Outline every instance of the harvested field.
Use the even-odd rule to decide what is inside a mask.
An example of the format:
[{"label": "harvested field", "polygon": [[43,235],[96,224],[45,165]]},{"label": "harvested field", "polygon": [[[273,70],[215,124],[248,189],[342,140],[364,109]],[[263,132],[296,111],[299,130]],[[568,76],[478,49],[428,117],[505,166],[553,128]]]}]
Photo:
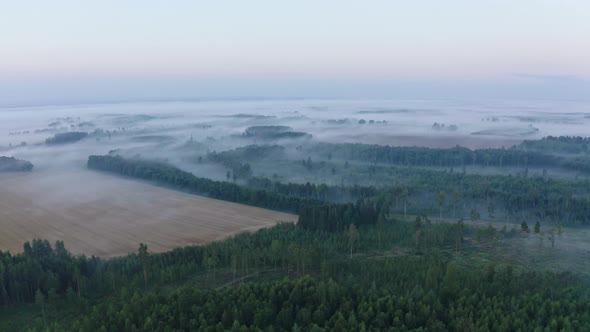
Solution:
[{"label": "harvested field", "polygon": [[94,255],[104,257],[122,255],[136,251],[140,242],[146,243],[151,252],[162,252],[177,247],[214,241],[245,231],[252,231],[281,222],[293,222],[297,220],[297,215],[278,212],[179,192],[136,181],[85,170],[62,172],[49,171],[25,173],[0,174],[0,250],[15,252],[22,251],[23,242],[37,238],[46,239],[53,243],[57,240],[62,240],[70,251],[76,254]]}]

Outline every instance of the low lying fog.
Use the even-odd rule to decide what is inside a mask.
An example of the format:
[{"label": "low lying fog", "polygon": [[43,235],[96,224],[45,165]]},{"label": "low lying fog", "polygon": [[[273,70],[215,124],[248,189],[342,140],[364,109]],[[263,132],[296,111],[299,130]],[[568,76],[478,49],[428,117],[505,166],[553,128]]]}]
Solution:
[{"label": "low lying fog", "polygon": [[[218,152],[252,144],[279,144],[288,148],[285,158],[301,160],[297,147],[318,142],[351,142],[442,147],[461,145],[471,147],[492,147],[517,145],[524,139],[534,139],[549,135],[588,135],[590,111],[575,103],[557,104],[536,103],[526,107],[512,103],[468,103],[412,101],[326,101],[304,100],[276,101],[259,101],[134,103],[14,108],[0,108],[0,155],[27,160],[34,164],[33,173],[0,173],[5,204],[23,204],[16,210],[4,209],[5,220],[23,220],[41,226],[28,236],[60,238],[63,226],[48,224],[45,219],[51,214],[55,220],[81,220],[80,225],[91,227],[86,222],[96,217],[81,215],[76,211],[89,211],[98,215],[104,214],[95,205],[107,207],[114,223],[128,223],[136,217],[153,221],[170,219],[168,213],[175,210],[162,204],[158,212],[142,217],[143,211],[135,211],[137,193],[122,185],[115,176],[101,174],[85,169],[88,155],[108,153],[166,161],[202,177],[225,181],[228,175],[224,165],[206,160],[207,152]],[[264,161],[256,163],[255,170],[274,177],[277,165],[283,165],[293,173],[280,181],[307,181],[289,161],[282,160],[265,168]],[[243,134],[252,126],[281,126],[280,138]],[[18,238],[16,249],[26,239]],[[247,131],[269,130],[261,127]],[[57,134],[66,134],[46,142]],[[109,179],[110,186],[103,185]]]},{"label": "low lying fog", "polygon": [[[199,173],[213,172],[215,178],[223,176],[221,172],[187,163],[186,143],[190,144],[190,151],[202,154],[212,150],[220,151],[259,142],[239,137],[247,127],[263,125],[280,125],[292,127],[292,131],[304,132],[312,135],[312,141],[331,142],[353,142],[395,145],[420,145],[438,147],[461,145],[469,147],[507,147],[527,139],[534,139],[550,135],[576,135],[585,136],[589,135],[590,110],[581,104],[570,102],[469,102],[444,101],[392,101],[268,100],[264,101],[220,101],[198,102],[132,103],[8,108],[0,108],[0,154],[33,161],[36,170],[70,167],[83,168],[90,154],[105,154],[114,149],[121,154],[164,159]],[[47,146],[44,141],[57,133],[73,131],[88,132],[89,136],[77,143]]]}]

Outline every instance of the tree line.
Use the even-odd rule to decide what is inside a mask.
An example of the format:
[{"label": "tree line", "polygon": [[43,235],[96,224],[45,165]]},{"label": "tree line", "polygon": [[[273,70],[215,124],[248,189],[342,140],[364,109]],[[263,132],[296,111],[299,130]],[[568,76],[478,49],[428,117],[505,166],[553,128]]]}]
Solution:
[{"label": "tree line", "polygon": [[[78,313],[53,320],[37,319],[30,331],[91,331],[140,330],[161,331],[224,330],[253,331],[258,329],[319,331],[330,330],[381,330],[394,327],[403,330],[512,330],[533,331],[537,329],[560,330],[581,330],[590,323],[590,305],[586,299],[590,294],[582,279],[569,273],[545,272],[517,269],[511,265],[491,263],[475,268],[455,260],[445,248],[456,248],[456,240],[463,241],[459,231],[473,240],[475,230],[455,224],[408,223],[385,219],[382,225],[360,226],[357,232],[348,230],[333,233],[309,231],[291,224],[282,224],[250,234],[242,234],[227,240],[206,245],[180,248],[162,254],[150,254],[147,247],[140,246],[137,254],[109,259],[73,257],[58,245],[54,248],[39,240],[21,254],[2,254],[4,286],[9,278],[17,278],[36,295],[39,312],[69,308]],[[52,284],[34,279],[34,275],[56,275],[55,279],[65,281],[66,290],[45,288]],[[15,275],[27,260],[39,266],[28,275]],[[186,286],[163,292],[160,288],[187,282]],[[198,287],[192,282],[198,276],[206,278],[206,283]],[[379,255],[393,251],[407,251],[402,255]],[[273,276],[269,279],[257,277],[263,272]]]},{"label": "tree line", "polygon": [[[370,204],[361,202],[354,205],[344,205],[340,203],[327,203],[323,201],[306,197],[287,195],[262,189],[256,189],[240,186],[234,183],[218,181],[197,177],[191,173],[183,171],[173,166],[164,163],[137,159],[126,159],[119,156],[105,156],[90,156],[87,164],[89,169],[112,172],[123,175],[151,181],[197,194],[205,195],[212,198],[283,211],[294,212],[301,215],[299,223],[303,228],[318,229],[307,220],[308,214],[301,212],[317,209],[323,211],[327,205],[330,209],[347,210],[352,209],[351,217],[346,219],[348,223],[360,224],[373,222],[370,220],[362,220],[367,214],[357,210]],[[331,230],[340,229],[341,224],[331,225],[323,221],[324,230]]]},{"label": "tree line", "polygon": [[285,183],[262,177],[253,177],[246,182],[247,187],[262,189],[290,196],[306,197],[324,201],[337,202],[353,202],[359,199],[371,198],[377,196],[382,190],[373,186],[362,186],[358,185],[348,186],[342,186],[321,184],[316,184],[308,182],[304,183],[292,183],[294,182]]},{"label": "tree line", "polygon": [[34,165],[30,162],[25,160],[17,159],[13,157],[0,156],[0,172],[21,172],[25,171],[28,172],[32,171]]},{"label": "tree line", "polygon": [[56,134],[52,137],[46,139],[46,141],[45,141],[47,145],[57,145],[77,142],[87,137],[89,133],[85,132],[66,132],[64,133],[60,133]]},{"label": "tree line", "polygon": [[549,136],[538,140],[526,140],[518,146],[523,149],[536,150],[540,151],[572,154],[588,154],[590,151],[590,137],[568,136],[561,136],[557,137]]},{"label": "tree line", "polygon": [[[515,146],[508,148],[502,148],[470,149],[458,146],[445,149],[421,147],[405,147],[351,143],[319,143],[306,148],[306,153],[322,156],[332,156],[339,159],[360,161],[376,163],[412,166],[461,167],[469,166],[518,167],[525,168],[529,167],[552,168],[558,167],[585,172],[587,168],[581,167],[574,168],[568,162],[570,158],[565,158],[551,154],[539,149],[528,149],[529,145],[537,147],[539,143],[533,145],[529,141],[520,146]],[[575,146],[574,151],[580,150],[585,152],[584,148]],[[578,163],[583,162],[590,163],[590,160],[578,159]],[[545,150],[550,153],[559,151]]]},{"label": "tree line", "polygon": [[[52,245],[46,240],[37,239],[25,243],[21,253],[0,252],[0,304],[18,304],[34,302],[36,294],[39,290],[45,297],[60,298],[82,305],[85,300],[112,294],[127,288],[143,288],[183,280],[193,274],[214,269],[230,269],[234,279],[251,274],[258,269],[271,266],[295,275],[318,268],[323,261],[349,252],[366,251],[377,249],[377,237],[381,238],[384,248],[400,245],[415,246],[413,235],[416,227],[411,224],[390,222],[375,228],[364,225],[358,226],[360,236],[352,242],[348,230],[335,232],[316,232],[288,223],[261,230],[253,234],[244,233],[227,240],[202,246],[188,246],[157,254],[148,254],[149,247],[141,244],[137,254],[107,259],[72,255],[61,240]],[[422,225],[424,241],[419,244],[421,251],[436,246],[453,244],[455,240],[454,225],[429,225]]]},{"label": "tree line", "polygon": [[[375,202],[386,201],[375,207],[378,215],[382,209],[389,209],[393,212],[408,214],[443,214],[448,217],[466,216],[472,210],[493,218],[497,216],[509,221],[523,218],[550,221],[562,224],[590,224],[590,200],[588,196],[588,181],[563,181],[537,177],[463,174],[459,172],[443,172],[417,169],[397,168],[384,170],[397,174],[401,183],[381,186],[333,186],[313,184],[284,184],[266,179],[251,179],[249,188],[234,183],[217,181],[197,177],[192,174],[163,163],[111,156],[90,156],[88,164],[89,168],[106,171],[148,180],[198,194],[204,194],[213,198],[273,209],[298,213],[305,219],[312,216],[330,216],[325,210],[340,211],[350,209],[349,203],[371,200]],[[352,217],[352,223],[359,225],[366,222]],[[327,229],[340,229],[344,224],[334,228],[323,222]],[[303,228],[312,224],[304,219]],[[368,223],[374,223],[377,219],[370,219]],[[358,210],[351,215],[360,215]]]}]

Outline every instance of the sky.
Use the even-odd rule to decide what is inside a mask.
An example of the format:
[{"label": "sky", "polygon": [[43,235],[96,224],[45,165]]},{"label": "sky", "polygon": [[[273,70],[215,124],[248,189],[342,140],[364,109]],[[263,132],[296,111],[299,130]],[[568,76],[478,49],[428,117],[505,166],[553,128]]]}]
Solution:
[{"label": "sky", "polygon": [[0,0],[0,105],[139,100],[218,98],[460,98],[590,99],[590,0],[423,0],[407,1],[385,0],[352,1],[342,0],[307,0],[289,1],[253,0],[243,1],[125,0],[78,1],[70,0]]}]

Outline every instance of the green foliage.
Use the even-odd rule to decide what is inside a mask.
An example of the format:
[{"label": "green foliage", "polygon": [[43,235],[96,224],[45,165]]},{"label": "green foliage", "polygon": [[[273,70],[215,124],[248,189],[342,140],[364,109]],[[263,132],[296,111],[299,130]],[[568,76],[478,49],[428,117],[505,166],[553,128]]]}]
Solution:
[{"label": "green foliage", "polygon": [[113,172],[119,174],[151,181],[197,194],[204,194],[213,198],[267,208],[293,212],[297,212],[305,207],[320,204],[321,202],[305,198],[292,197],[263,190],[258,190],[241,187],[233,183],[217,181],[196,177],[191,173],[183,171],[173,166],[162,163],[137,159],[125,159],[120,156],[90,156],[88,160],[88,168],[103,171]]},{"label": "green foliage", "polygon": [[[222,164],[229,169],[227,179],[230,180],[230,175],[232,172],[235,179],[249,179],[252,175],[252,170],[250,164],[242,161],[252,158],[253,154],[259,153],[262,157],[267,150],[265,146],[257,147],[259,146],[249,146],[234,150],[221,152],[222,153],[212,152],[207,154],[208,160]],[[272,146],[267,148],[274,151]],[[280,146],[276,148],[280,150]]]},{"label": "green foliage", "polygon": [[303,209],[300,213],[298,225],[303,228],[313,230],[333,232],[345,229],[351,225],[370,225],[376,223],[380,212],[382,210],[382,206],[373,202],[372,200],[360,200],[355,204],[350,203],[346,204],[329,204],[318,206],[314,206]]},{"label": "green foliage", "polygon": [[[304,228],[318,230],[337,231],[351,223],[359,225],[375,223],[380,209],[378,205],[369,200],[360,200],[355,204],[325,204],[318,200],[314,200],[310,198],[290,196],[272,191],[245,188],[232,183],[216,181],[197,177],[192,174],[166,164],[136,159],[125,159],[118,156],[90,156],[88,162],[88,168],[104,171],[114,172],[125,175],[154,181],[195,193],[203,193],[213,198],[242,203],[262,207],[300,213],[299,225]],[[286,186],[292,188],[295,186]]]},{"label": "green foliage", "polygon": [[[561,307],[561,302],[538,298],[530,291],[509,295],[514,286],[500,285],[507,278],[513,279],[506,270],[497,271],[490,280],[485,280],[483,275],[467,272],[451,264],[446,266],[432,260],[436,267],[425,269],[422,261],[399,261],[400,268],[392,268],[388,262],[385,269],[399,279],[398,285],[374,289],[335,282],[331,280],[323,281],[307,277],[295,280],[284,280],[266,283],[247,283],[237,287],[218,290],[202,290],[190,287],[182,288],[168,295],[135,293],[132,300],[118,299],[99,305],[87,316],[60,327],[68,331],[89,330],[96,331],[103,327],[108,331],[129,330],[186,330],[215,329],[219,326],[223,329],[251,329],[310,330],[379,330],[395,328],[430,330],[516,330],[531,331],[538,327],[550,326],[552,330],[583,328],[588,321],[588,304],[574,294],[562,291],[562,300],[569,304]],[[428,271],[436,287],[428,288],[423,280],[411,281],[407,279],[408,274]],[[492,286],[499,286],[503,291],[487,290]],[[410,269],[407,274],[399,271],[401,267]],[[482,286],[473,288],[473,282],[480,282]],[[514,285],[521,285],[518,276]],[[549,315],[539,314],[538,309]],[[539,280],[538,276],[530,276],[535,280]]]},{"label": "green foliage", "polygon": [[339,202],[351,202],[360,199],[364,199],[374,197],[386,192],[386,190],[371,186],[335,186],[323,184],[315,184],[307,182],[303,184],[297,183],[283,183],[265,178],[257,177],[248,179],[247,186],[256,189],[260,189],[275,192],[283,195],[310,198],[324,201]]},{"label": "green foliage", "polygon": [[520,148],[548,152],[574,154],[588,154],[590,151],[590,138],[584,137],[577,137],[563,136],[557,137],[550,136],[542,138],[541,140],[526,140],[520,144]]},{"label": "green foliage", "polygon": [[496,166],[500,167],[507,166],[529,166],[533,165],[544,166],[555,166],[560,164],[560,159],[552,155],[521,149],[515,147],[508,149],[478,149],[472,150],[459,146],[447,149],[440,149],[421,147],[406,147],[348,143],[334,144],[323,143],[314,145],[308,148],[311,153],[322,154],[331,153],[336,158],[348,160],[368,161],[378,163],[414,166],[438,166],[445,167],[469,165]]},{"label": "green foliage", "polygon": [[147,289],[147,267],[149,254],[147,245],[143,243],[140,243],[139,246],[138,251],[138,255],[143,267],[144,283],[144,284]]},{"label": "green foliage", "polygon": [[557,156],[551,153],[567,153],[577,155],[586,155],[590,152],[589,148],[590,144],[588,138],[576,137],[549,137],[535,141],[524,141],[521,145],[512,147],[508,149],[478,149],[472,150],[459,146],[447,149],[440,149],[421,147],[403,147],[348,143],[338,144],[317,144],[308,148],[309,152],[321,155],[329,153],[338,159],[363,161],[375,163],[416,166],[461,167],[469,166],[520,167],[526,168],[534,166],[544,168],[548,167],[569,169],[586,173],[590,172],[590,158],[577,158]]},{"label": "green foliage", "polygon": [[[524,218],[534,219],[571,225],[590,224],[590,181],[565,181],[539,177],[469,174],[401,167],[369,166],[356,164],[351,172],[354,176],[354,182],[371,183],[368,179],[375,179],[376,185],[367,186],[355,185],[333,185],[306,183],[282,183],[259,177],[250,179],[246,185],[255,189],[262,189],[292,196],[305,197],[335,202],[353,202],[360,199],[385,197],[392,203],[392,212],[429,215],[439,214],[469,218],[469,210],[487,211],[486,217],[497,220],[499,215],[510,219],[516,217],[516,213]],[[441,192],[447,193],[443,205],[438,205]],[[343,173],[342,180],[348,179],[349,175]],[[375,173],[367,173],[369,167]]]},{"label": "green foliage", "polygon": [[[590,202],[587,182],[565,182],[536,177],[487,176],[374,165],[380,163],[416,166],[515,165],[522,167],[563,163],[538,151],[525,151],[521,148],[471,150],[457,147],[450,149],[403,148],[348,144],[320,144],[302,151],[302,163],[292,161],[302,172],[311,173],[349,159],[372,163],[362,166],[347,164],[336,173],[363,169],[379,180],[385,174],[396,181],[375,186],[282,183],[239,173],[257,153],[273,158],[283,153],[282,147],[254,146],[209,155],[210,159],[232,169],[228,176],[247,178],[246,186],[200,178],[164,163],[109,156],[90,156],[87,167],[155,182],[196,194],[263,207],[300,213],[299,224],[284,224],[202,246],[189,246],[162,253],[150,253],[142,242],[136,254],[108,259],[71,255],[60,241],[53,245],[41,240],[25,243],[23,253],[0,252],[0,303],[4,309],[27,305],[36,310],[27,326],[34,331],[279,331],[377,331],[381,330],[450,331],[578,331],[590,326],[590,294],[584,279],[571,273],[539,271],[492,260],[510,235],[504,230],[498,232],[491,222],[483,229],[464,223],[462,217],[480,220],[480,211],[487,209],[489,218],[495,218],[496,210],[545,222],[551,218],[561,223],[589,223]],[[427,215],[451,215],[450,210],[457,223],[431,223]],[[289,128],[251,128],[251,135],[288,132]],[[408,211],[417,216],[412,223],[395,219]],[[317,155],[333,157],[335,161],[325,164]],[[528,233],[528,224],[523,220],[521,230]],[[540,234],[540,222],[535,223],[535,232]],[[548,237],[553,244],[555,238],[552,231]],[[0,317],[11,322],[11,315]]]},{"label": "green foliage", "polygon": [[218,152],[212,152],[208,154],[208,158],[216,162],[229,161],[250,161],[271,158],[282,158],[285,154],[285,148],[279,145],[248,145],[246,146],[237,148],[233,150]]},{"label": "green foliage", "polygon": [[353,252],[354,246],[358,240],[359,236],[359,234],[354,224],[350,224],[348,230],[348,236],[350,248],[350,258],[352,259]]},{"label": "green foliage", "polygon": [[[567,224],[590,224],[590,183],[586,181],[561,181],[539,176],[524,176],[522,172],[517,176],[468,174],[451,171],[432,170],[410,167],[398,167],[382,166],[390,161],[393,165],[454,167],[447,162],[438,162],[441,158],[446,160],[455,154],[477,166],[481,160],[491,159],[490,167],[500,163],[504,166],[519,167],[526,170],[528,166],[541,168],[536,162],[542,163],[543,158],[529,156],[523,148],[471,150],[461,148],[447,149],[405,148],[375,146],[360,144],[317,144],[299,146],[287,155],[285,146],[255,145],[217,153],[240,167],[246,162],[258,169],[280,170],[279,178],[299,181],[303,183],[282,183],[259,177],[253,177],[242,183],[251,188],[275,192],[290,196],[304,197],[333,202],[354,202],[361,199],[389,196],[389,201],[395,203],[395,213],[431,215],[435,213],[440,216],[447,214],[453,217],[468,217],[469,210],[488,211],[486,218],[495,219],[500,215],[510,219],[516,212],[524,218]],[[342,165],[342,159],[332,159],[332,155],[360,161],[344,167],[332,177],[331,169]],[[419,162],[399,163],[403,155],[423,161]],[[372,154],[383,150],[392,155],[390,159],[379,159],[385,156]],[[281,160],[289,155],[302,160]],[[440,192],[448,193],[441,202]],[[340,183],[340,185],[328,185],[321,182]],[[263,158],[260,162],[254,157],[258,154]],[[308,171],[303,173],[300,164]],[[312,181],[320,183],[304,183]]]},{"label": "green foliage", "polygon": [[[475,328],[503,329],[528,331],[539,326],[579,329],[590,323],[588,291],[572,274],[526,271],[516,272],[508,265],[474,268],[458,263],[446,249],[456,249],[458,237],[481,237],[482,244],[501,235],[492,228],[474,230],[462,224],[426,223],[419,217],[415,223],[384,220],[382,227],[351,225],[340,233],[311,232],[291,224],[283,224],[251,234],[242,234],[222,242],[181,248],[165,253],[147,255],[147,247],[141,246],[138,254],[104,260],[95,258],[73,257],[60,245],[53,249],[43,240],[28,246],[25,253],[12,256],[3,252],[3,281],[15,279],[26,281],[22,290],[48,282],[31,277],[46,278],[57,270],[74,271],[78,268],[84,281],[81,300],[75,293],[76,282],[75,271],[66,281],[66,289],[56,287],[56,295],[45,286],[33,292],[33,296],[46,302],[44,293],[49,293],[49,304],[62,301],[80,311],[80,315],[67,315],[46,324],[41,319],[29,325],[35,331],[165,330],[238,329],[332,330],[341,327],[351,330],[378,330],[396,327],[451,330]],[[421,232],[420,254],[387,255],[413,247],[415,231]],[[28,276],[13,275],[29,260],[41,268]],[[260,279],[256,271],[272,271],[291,278]],[[143,262],[149,264],[150,289],[143,290]],[[190,282],[195,275],[209,276],[206,283],[199,286]],[[162,292],[162,287],[184,283],[183,287]],[[55,260],[59,252],[64,261]],[[356,254],[350,259],[351,247]],[[384,243],[376,244],[379,236]],[[229,284],[224,283],[229,274]]]}]

